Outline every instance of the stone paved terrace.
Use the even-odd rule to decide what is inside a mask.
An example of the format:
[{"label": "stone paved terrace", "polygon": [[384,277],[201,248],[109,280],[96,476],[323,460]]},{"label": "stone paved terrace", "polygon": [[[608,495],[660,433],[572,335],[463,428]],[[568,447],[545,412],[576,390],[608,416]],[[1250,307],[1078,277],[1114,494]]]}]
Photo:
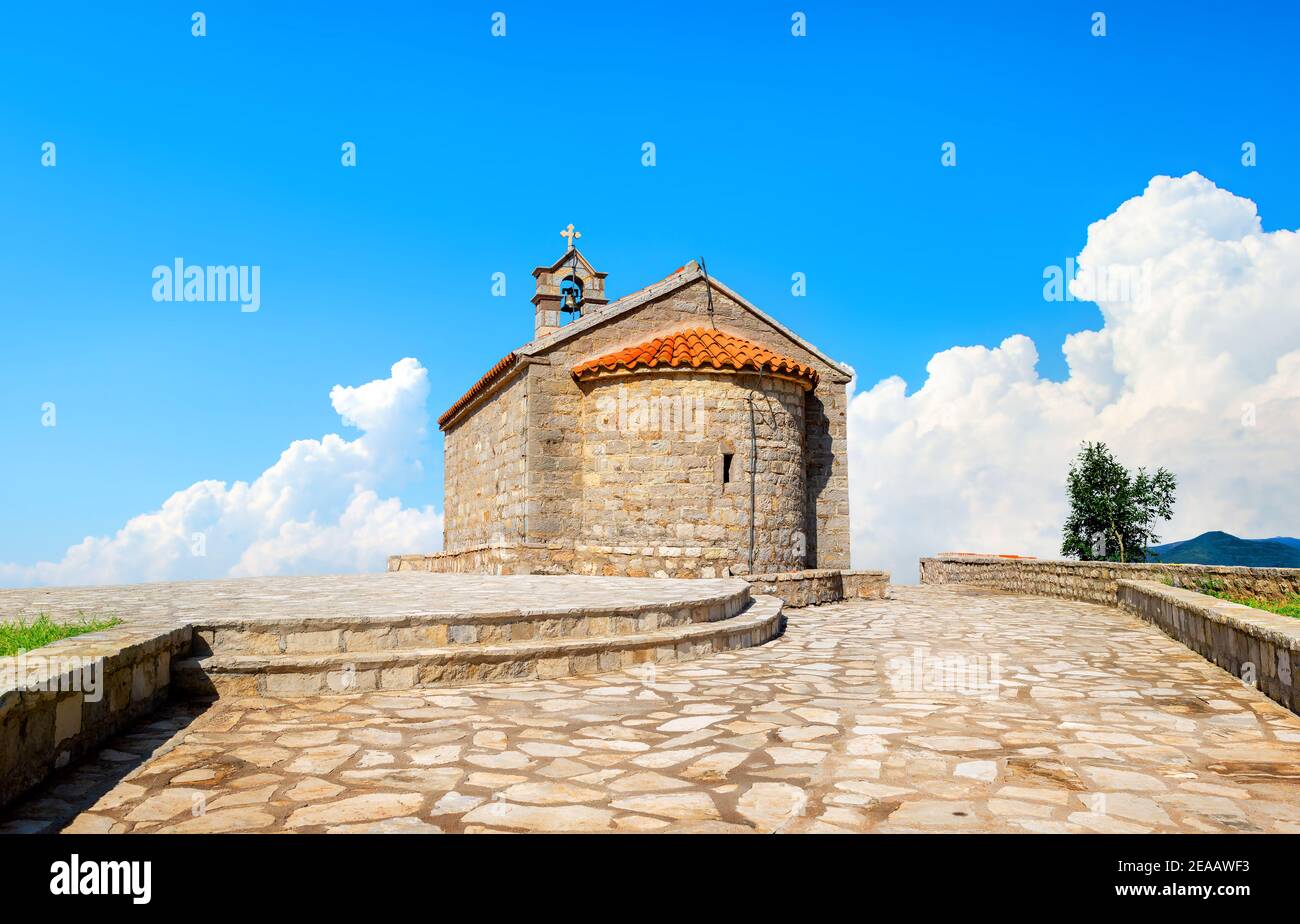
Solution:
[{"label": "stone paved terrace", "polygon": [[[1300,832],[1300,719],[1135,617],[1098,605],[969,588],[891,587],[891,600],[848,602],[788,612],[788,631],[772,643],[690,662],[593,676],[413,692],[224,700],[212,707],[175,704],[0,815],[2,831],[318,831],[1119,832]],[[945,689],[917,648],[966,672],[967,689]]]},{"label": "stone paved terrace", "polygon": [[744,585],[735,580],[666,581],[653,579],[556,576],[487,576],[464,574],[403,573],[257,578],[76,587],[49,587],[0,590],[0,613],[5,619],[47,613],[56,618],[73,618],[83,613],[118,616],[127,621],[170,617],[191,622],[221,620],[277,620],[396,616],[437,612],[472,615],[518,610],[557,611],[582,607],[663,606],[727,592]]}]

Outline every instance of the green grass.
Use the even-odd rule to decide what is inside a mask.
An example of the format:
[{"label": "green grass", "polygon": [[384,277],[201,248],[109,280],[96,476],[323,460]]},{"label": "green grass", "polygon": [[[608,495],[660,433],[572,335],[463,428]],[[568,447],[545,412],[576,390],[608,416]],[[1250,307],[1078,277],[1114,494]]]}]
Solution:
[{"label": "green grass", "polygon": [[46,614],[41,614],[31,621],[21,619],[0,623],[0,656],[10,656],[22,651],[29,651],[59,640],[105,629],[118,625],[123,621],[116,617],[93,618],[82,613],[78,620],[70,622],[56,622]]},{"label": "green grass", "polygon": [[1237,595],[1226,592],[1221,583],[1213,579],[1207,579],[1198,582],[1194,589],[1198,592],[1221,599],[1285,616],[1300,619],[1300,594],[1293,594],[1279,600]]},{"label": "green grass", "polygon": [[1300,595],[1292,595],[1281,600],[1269,600],[1260,598],[1236,596],[1225,594],[1212,594],[1222,599],[1285,616],[1300,619]]}]

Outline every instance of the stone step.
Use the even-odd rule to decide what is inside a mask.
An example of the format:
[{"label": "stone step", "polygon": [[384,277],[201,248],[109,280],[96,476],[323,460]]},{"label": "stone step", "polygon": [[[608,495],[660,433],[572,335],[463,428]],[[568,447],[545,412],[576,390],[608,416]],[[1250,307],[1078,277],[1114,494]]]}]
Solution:
[{"label": "stone step", "polygon": [[653,631],[579,638],[561,638],[352,652],[260,654],[215,654],[178,661],[172,667],[172,685],[185,695],[203,696],[282,695],[344,693],[381,689],[395,690],[501,681],[535,680],[632,668],[641,665],[690,660],[718,652],[762,644],[779,635],[783,627],[782,602],[776,597],[756,596],[742,612],[729,618],[658,628]]},{"label": "stone step", "polygon": [[194,656],[367,653],[545,640],[578,639],[628,635],[728,619],[740,613],[750,602],[750,589],[738,584],[734,590],[668,603],[609,604],[559,607],[522,608],[490,612],[445,611],[322,616],[307,615],[273,618],[210,617],[194,624]]}]

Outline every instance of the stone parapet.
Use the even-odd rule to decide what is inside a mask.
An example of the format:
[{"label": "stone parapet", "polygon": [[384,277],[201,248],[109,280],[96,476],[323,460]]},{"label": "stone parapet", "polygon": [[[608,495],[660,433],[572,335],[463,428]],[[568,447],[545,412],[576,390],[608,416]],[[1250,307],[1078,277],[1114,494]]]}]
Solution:
[{"label": "stone parapet", "polygon": [[192,652],[195,657],[238,655],[301,655],[384,652],[406,649],[495,644],[535,640],[619,636],[729,619],[742,612],[751,600],[750,587],[738,580],[695,585],[701,590],[675,600],[647,598],[637,602],[583,602],[579,600],[485,611],[446,611],[311,615],[300,614],[278,618],[205,617],[194,622]]},{"label": "stone parapet", "polygon": [[463,573],[509,575],[542,574],[573,574],[603,576],[705,579],[733,576],[734,572],[734,550],[710,546],[612,546],[582,545],[571,547],[520,545],[484,546],[457,551],[419,555],[395,555],[388,558],[387,571],[422,571],[436,573]]},{"label": "stone parapet", "polygon": [[[448,574],[513,575],[570,573],[557,567],[565,558],[564,549],[553,557],[553,551],[544,546],[504,545],[487,545],[473,547],[453,552],[389,556],[387,563],[387,572],[407,572],[412,571]],[[567,556],[571,561],[573,552],[569,550]]]},{"label": "stone parapet", "polygon": [[796,572],[743,576],[752,586],[754,593],[780,597],[790,608],[829,603],[851,598],[884,599],[889,579],[889,572],[824,569],[813,569]]},{"label": "stone parapet", "polygon": [[1156,625],[1170,636],[1294,712],[1300,712],[1300,620],[1237,604],[1184,589],[1146,580],[1119,580],[1118,585],[1118,604],[1120,608]]},{"label": "stone parapet", "polygon": [[920,576],[922,584],[964,584],[1019,593],[1060,597],[1114,606],[1119,580],[1169,581],[1175,586],[1194,589],[1211,580],[1226,593],[1275,599],[1300,592],[1300,569],[1141,563],[1091,562],[1047,559],[1027,559],[958,555],[945,555],[920,559]]},{"label": "stone parapet", "polygon": [[713,547],[663,546],[630,547],[582,546],[569,550],[540,546],[496,546],[463,550],[459,552],[390,556],[387,571],[419,571],[437,573],[522,574],[547,574],[566,573],[586,575],[696,579],[739,577],[753,585],[754,593],[775,595],[793,608],[851,599],[884,599],[890,576],[888,571],[820,569],[747,575],[739,572],[732,562],[734,554],[731,549]]},{"label": "stone parapet", "polygon": [[669,578],[712,578],[733,576],[735,572],[735,552],[728,548],[682,545],[618,546],[580,545],[575,550],[574,573],[591,575]]},{"label": "stone parapet", "polygon": [[485,642],[470,644],[396,648],[356,652],[281,654],[218,654],[177,662],[178,684],[193,695],[209,697],[264,695],[274,696],[353,693],[379,689],[400,690],[504,681],[544,680],[691,660],[720,652],[764,644],[783,631],[782,601],[768,595],[750,599],[748,608],[728,616],[722,603],[714,604],[710,618],[653,628],[642,622],[630,633]]},{"label": "stone parapet", "polygon": [[863,599],[885,599],[890,578],[890,572],[881,570],[840,570],[844,599],[858,598]]},{"label": "stone parapet", "polygon": [[191,628],[164,616],[137,620],[101,632],[85,634],[46,645],[22,655],[0,658],[0,806],[53,773],[92,751],[135,720],[149,713],[169,695],[172,662],[188,653],[191,642]]}]

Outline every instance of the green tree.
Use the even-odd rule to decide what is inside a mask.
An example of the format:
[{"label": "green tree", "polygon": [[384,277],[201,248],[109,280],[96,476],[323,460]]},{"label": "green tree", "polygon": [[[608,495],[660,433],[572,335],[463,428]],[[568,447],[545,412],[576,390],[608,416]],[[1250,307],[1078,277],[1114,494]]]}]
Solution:
[{"label": "green tree", "polygon": [[1119,462],[1104,443],[1084,443],[1069,469],[1067,484],[1070,511],[1063,529],[1062,555],[1089,561],[1143,562],[1147,560],[1148,546],[1160,541],[1155,529],[1158,520],[1171,520],[1176,487],[1176,477],[1162,467],[1150,475],[1141,467],[1134,476]]}]

